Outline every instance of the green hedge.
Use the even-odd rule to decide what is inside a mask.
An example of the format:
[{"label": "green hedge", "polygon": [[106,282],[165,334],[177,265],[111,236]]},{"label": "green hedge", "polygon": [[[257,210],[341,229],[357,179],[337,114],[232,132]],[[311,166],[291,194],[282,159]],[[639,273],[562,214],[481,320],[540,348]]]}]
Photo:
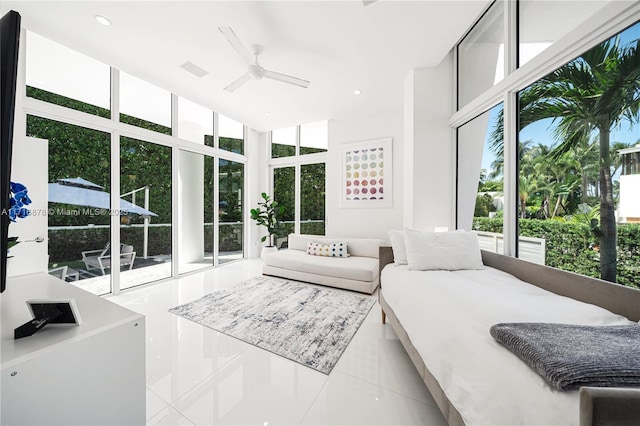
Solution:
[{"label": "green hedge", "polygon": [[[49,230],[49,243],[50,263],[70,262],[80,260],[82,251],[94,250],[104,248],[109,239],[109,228],[68,228],[62,229]],[[162,226],[160,227],[149,227],[148,250],[148,256],[166,256],[171,255],[171,226]],[[242,224],[220,225],[220,252],[242,250]],[[144,236],[142,227],[122,227],[120,237],[122,243],[133,245],[137,256],[143,256]],[[204,226],[205,252],[213,252],[213,225]]]},{"label": "green hedge", "polygon": [[[109,228],[70,228],[52,230],[48,231],[50,263],[56,263],[76,261],[82,258],[81,251],[95,250],[104,248],[109,240]],[[149,227],[148,250],[148,256],[171,255],[171,226],[164,227]],[[144,244],[143,227],[122,227],[120,237],[122,243],[133,246],[137,256],[142,257]]]},{"label": "green hedge", "polygon": [[[551,220],[519,219],[520,236],[542,238],[546,240],[546,265],[573,272],[593,277],[599,277],[599,254],[597,250],[598,241],[587,225]],[[618,229],[618,283],[635,288],[640,288],[640,224],[619,224]],[[474,218],[473,230],[502,233],[503,228],[502,219]]]}]

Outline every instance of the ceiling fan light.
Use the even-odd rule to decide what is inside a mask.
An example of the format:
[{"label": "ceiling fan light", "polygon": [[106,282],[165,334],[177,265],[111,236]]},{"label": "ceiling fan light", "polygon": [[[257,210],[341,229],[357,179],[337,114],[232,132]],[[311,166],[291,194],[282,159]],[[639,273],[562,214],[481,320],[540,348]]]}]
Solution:
[{"label": "ceiling fan light", "polygon": [[248,69],[248,73],[250,74],[253,79],[259,80],[263,78],[264,74],[264,70],[262,67],[255,65],[249,65]]}]

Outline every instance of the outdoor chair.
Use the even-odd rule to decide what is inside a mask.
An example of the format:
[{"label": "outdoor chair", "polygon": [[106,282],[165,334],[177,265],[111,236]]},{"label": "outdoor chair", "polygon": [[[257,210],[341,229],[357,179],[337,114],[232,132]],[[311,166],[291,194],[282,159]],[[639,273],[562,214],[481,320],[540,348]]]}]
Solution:
[{"label": "outdoor chair", "polygon": [[[96,270],[100,270],[101,274],[105,276],[105,270],[112,267],[112,256],[109,242],[104,249],[85,251],[82,252],[82,259],[85,265],[87,271]],[[122,244],[120,245],[119,262],[119,267],[128,266],[130,271],[133,267],[136,254],[131,245]]]},{"label": "outdoor chair", "polygon": [[61,266],[63,267],[58,267],[47,270],[49,274],[64,281],[65,281],[68,273],[68,266]]}]

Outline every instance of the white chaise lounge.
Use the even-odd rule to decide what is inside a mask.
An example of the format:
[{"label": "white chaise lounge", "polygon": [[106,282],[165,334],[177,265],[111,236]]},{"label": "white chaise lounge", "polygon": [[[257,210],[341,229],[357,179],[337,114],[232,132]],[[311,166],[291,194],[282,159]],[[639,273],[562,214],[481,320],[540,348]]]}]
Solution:
[{"label": "white chaise lounge", "polygon": [[[290,234],[288,240],[288,249],[282,250],[264,255],[263,274],[286,278],[371,294],[375,291],[379,283],[379,248],[382,241],[378,239],[322,236],[302,234]],[[306,253],[309,242],[317,242],[325,244],[330,244],[336,242],[347,242],[349,257],[345,258],[314,256]]]}]

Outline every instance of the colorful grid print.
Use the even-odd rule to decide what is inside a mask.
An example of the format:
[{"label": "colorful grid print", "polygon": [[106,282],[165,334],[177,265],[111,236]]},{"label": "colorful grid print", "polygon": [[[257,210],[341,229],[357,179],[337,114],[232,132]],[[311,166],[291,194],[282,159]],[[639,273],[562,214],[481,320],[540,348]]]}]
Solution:
[{"label": "colorful grid print", "polygon": [[381,146],[377,148],[361,149],[346,152],[346,163],[345,178],[346,182],[345,191],[345,200],[384,200],[384,150]]}]

